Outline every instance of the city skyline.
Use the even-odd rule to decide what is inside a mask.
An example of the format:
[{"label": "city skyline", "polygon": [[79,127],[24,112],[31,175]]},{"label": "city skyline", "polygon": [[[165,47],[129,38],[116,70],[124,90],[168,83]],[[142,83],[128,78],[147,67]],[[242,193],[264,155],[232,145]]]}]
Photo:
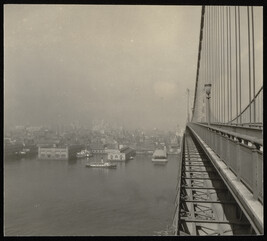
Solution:
[{"label": "city skyline", "polygon": [[[116,6],[108,5],[18,5],[14,4],[4,6],[4,51],[4,112],[5,124],[16,125],[21,123],[30,125],[47,124],[65,124],[78,120],[82,124],[91,123],[93,119],[105,119],[113,124],[132,129],[136,128],[151,129],[156,128],[168,130],[176,128],[177,124],[183,126],[186,121],[186,88],[190,89],[191,99],[193,97],[195,74],[191,69],[196,69],[200,22],[201,6],[134,6],[120,5]],[[193,31],[186,31],[189,27]]]}]

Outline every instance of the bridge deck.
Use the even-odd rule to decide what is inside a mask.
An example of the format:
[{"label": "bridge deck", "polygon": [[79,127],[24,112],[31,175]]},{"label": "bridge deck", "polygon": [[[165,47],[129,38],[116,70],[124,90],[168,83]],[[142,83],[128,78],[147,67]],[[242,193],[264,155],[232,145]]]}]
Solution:
[{"label": "bridge deck", "polygon": [[185,134],[183,152],[182,154],[181,177],[177,201],[179,215],[177,224],[176,235],[227,235],[250,234],[255,234],[255,232],[228,189],[218,174],[212,163],[204,153],[200,146],[187,130]]}]

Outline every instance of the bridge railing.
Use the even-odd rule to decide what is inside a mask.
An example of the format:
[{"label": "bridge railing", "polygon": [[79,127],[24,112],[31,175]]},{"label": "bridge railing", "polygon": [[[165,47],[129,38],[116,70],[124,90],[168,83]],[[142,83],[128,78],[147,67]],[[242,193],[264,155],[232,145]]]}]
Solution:
[{"label": "bridge railing", "polygon": [[[255,137],[261,139],[262,139],[263,127],[264,126],[248,125],[244,125],[246,124],[240,125],[229,124],[219,123],[210,123],[211,127],[213,127],[225,130],[225,131],[229,131],[234,132],[240,134],[246,135],[251,137]],[[202,124],[204,124],[203,122]]]},{"label": "bridge railing", "polygon": [[182,161],[184,153],[184,148],[185,134],[183,134],[183,137],[181,143],[181,150],[180,154],[178,158],[178,176],[177,187],[176,185],[177,192],[175,200],[175,208],[172,225],[174,231],[174,235],[178,235],[178,230],[179,220],[180,212],[179,214],[180,208],[180,197],[181,179],[181,175]]},{"label": "bridge railing", "polygon": [[229,131],[198,123],[188,123],[187,126],[191,129],[195,131],[199,136],[220,158],[227,166],[248,189],[253,193],[253,197],[259,201],[263,202],[263,143],[262,139],[257,138]]}]

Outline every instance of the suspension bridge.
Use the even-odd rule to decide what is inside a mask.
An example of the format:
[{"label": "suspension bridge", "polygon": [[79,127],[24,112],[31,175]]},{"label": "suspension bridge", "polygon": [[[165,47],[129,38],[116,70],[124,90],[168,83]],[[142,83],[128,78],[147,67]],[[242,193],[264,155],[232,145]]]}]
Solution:
[{"label": "suspension bridge", "polygon": [[264,233],[263,213],[263,89],[262,44],[263,40],[259,8],[250,6],[202,6],[194,100],[191,118],[189,114],[181,148],[181,158],[178,177],[177,192],[175,203],[176,208],[173,219],[173,225],[174,235],[256,235]]}]

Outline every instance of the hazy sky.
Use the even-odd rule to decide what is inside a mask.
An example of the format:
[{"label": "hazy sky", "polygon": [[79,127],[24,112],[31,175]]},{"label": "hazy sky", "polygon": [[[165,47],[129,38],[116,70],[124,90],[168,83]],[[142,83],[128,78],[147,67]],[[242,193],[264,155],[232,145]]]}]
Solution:
[{"label": "hazy sky", "polygon": [[90,123],[94,119],[102,119],[129,128],[147,128],[174,129],[178,123],[181,127],[186,122],[186,88],[190,88],[192,99],[194,91],[199,39],[201,6],[156,6],[98,5],[4,5],[4,94],[5,122],[10,125],[17,124],[29,124],[34,125],[50,123],[68,123],[74,121],[78,121],[83,124]]}]

